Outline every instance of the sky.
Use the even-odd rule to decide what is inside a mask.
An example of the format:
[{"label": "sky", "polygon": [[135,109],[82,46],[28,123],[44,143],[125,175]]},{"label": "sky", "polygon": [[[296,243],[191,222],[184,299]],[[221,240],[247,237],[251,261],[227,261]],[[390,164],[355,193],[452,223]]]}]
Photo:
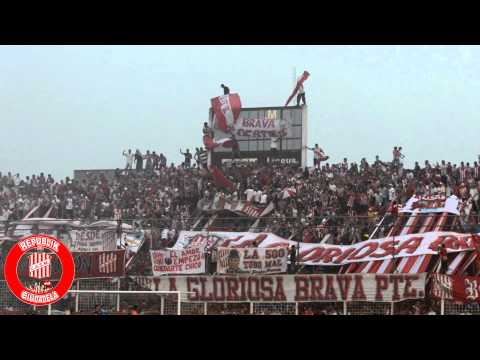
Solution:
[{"label": "sky", "polygon": [[[415,161],[474,161],[480,153],[479,129],[480,101],[480,46],[472,46],[214,46],[0,46],[0,172],[20,173],[22,177],[43,172],[58,179],[73,175],[73,169],[110,169],[125,166],[121,152],[127,148],[163,152],[169,162],[181,163],[180,149],[202,147],[201,128],[207,119],[211,98],[222,94],[221,83],[228,85],[233,93],[239,93],[244,107],[283,106],[292,89],[294,67],[298,76],[306,69],[312,76],[304,83],[308,108],[308,144],[319,143],[334,163],[345,158],[359,162],[363,156],[370,162],[377,155],[390,162],[393,146],[402,145],[407,167],[412,167]],[[313,159],[309,151],[309,165]]]}]

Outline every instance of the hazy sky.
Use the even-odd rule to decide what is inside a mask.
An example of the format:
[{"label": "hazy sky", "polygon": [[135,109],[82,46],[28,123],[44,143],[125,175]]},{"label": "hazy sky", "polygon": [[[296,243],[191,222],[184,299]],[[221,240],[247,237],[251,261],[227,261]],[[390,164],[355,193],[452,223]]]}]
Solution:
[{"label": "hazy sky", "polygon": [[22,177],[43,171],[57,177],[72,176],[74,169],[94,169],[124,167],[121,151],[126,148],[139,148],[144,152],[148,149],[166,154],[168,162],[178,163],[182,158],[178,151],[201,146],[201,126],[207,120],[210,99],[221,94],[220,83],[224,83],[241,95],[243,107],[282,106],[292,89],[293,66],[298,74],[306,69],[312,74],[305,84],[309,115],[309,144],[319,143],[335,162],[345,157],[358,161],[364,156],[371,162],[376,154],[390,161],[392,146],[403,145],[408,167],[416,160],[474,161],[480,152],[479,129],[480,47],[476,46],[0,46],[0,172],[20,172]]}]

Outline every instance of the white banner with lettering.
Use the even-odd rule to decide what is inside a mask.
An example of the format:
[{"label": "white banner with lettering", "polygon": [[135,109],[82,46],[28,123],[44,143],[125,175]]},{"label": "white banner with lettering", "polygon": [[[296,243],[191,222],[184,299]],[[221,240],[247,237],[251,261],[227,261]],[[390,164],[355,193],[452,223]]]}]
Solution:
[{"label": "white banner with lettering", "polygon": [[226,232],[202,232],[182,231],[173,249],[181,249],[193,246],[204,246],[208,249],[222,247],[240,248],[249,247],[271,248],[289,245],[300,246],[297,262],[306,265],[343,265],[356,262],[372,261],[429,254],[433,255],[438,254],[438,246],[443,242],[448,253],[458,252],[475,249],[475,240],[473,235],[453,232],[431,232],[390,237],[365,241],[351,245],[340,245],[318,244],[297,242],[284,239],[274,234],[268,233]]},{"label": "white banner with lettering", "polygon": [[150,252],[152,264],[152,269],[154,276],[159,276],[169,274],[198,274],[205,273],[205,257],[202,247],[191,247],[181,250],[151,250]]},{"label": "white banner with lettering", "polygon": [[88,252],[99,251],[109,251],[116,250],[117,248],[116,232],[115,229],[102,230],[94,229],[84,229],[80,230],[70,230],[70,251]]},{"label": "white banner with lettering", "polygon": [[422,299],[425,295],[425,274],[337,274],[333,275],[321,274],[316,275],[310,274],[298,275],[238,275],[208,276],[194,275],[186,276],[148,277],[131,277],[143,288],[158,291],[174,291],[189,292],[186,296],[188,302],[316,302],[355,301],[394,302],[409,299]]},{"label": "white banner with lettering", "polygon": [[408,213],[412,212],[423,213],[443,213],[445,212],[460,215],[460,208],[462,204],[456,195],[452,195],[448,197],[441,195],[433,195],[431,196],[412,196],[407,202],[404,207],[400,208],[400,212],[404,212]]},{"label": "white banner with lettering", "polygon": [[239,118],[234,125],[234,133],[237,139],[242,140],[242,139],[261,138],[268,139],[272,137],[292,137],[292,123],[291,119],[285,119],[269,118]]},{"label": "white banner with lettering", "polygon": [[257,206],[245,201],[240,200],[234,201],[229,200],[221,193],[217,193],[214,198],[210,203],[203,205],[202,209],[205,211],[220,211],[227,210],[244,215],[255,218],[266,216],[274,210],[274,205],[272,201],[266,206]]},{"label": "white banner with lettering", "polygon": [[247,273],[285,273],[287,269],[288,247],[284,246],[285,247],[267,248],[231,248],[219,247],[217,253],[217,273],[222,274]]}]

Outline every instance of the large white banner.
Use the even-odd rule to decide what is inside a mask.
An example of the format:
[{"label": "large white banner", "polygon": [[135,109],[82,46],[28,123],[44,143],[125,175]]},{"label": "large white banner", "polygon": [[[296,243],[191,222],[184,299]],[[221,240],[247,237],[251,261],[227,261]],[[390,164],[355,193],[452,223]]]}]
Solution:
[{"label": "large white banner", "polygon": [[193,246],[204,246],[208,248],[229,247],[236,248],[251,247],[270,248],[295,245],[299,247],[299,255],[296,262],[306,265],[343,265],[356,262],[372,261],[431,254],[432,255],[438,254],[438,246],[443,243],[448,253],[475,250],[475,240],[472,234],[465,234],[453,232],[430,232],[368,240],[352,245],[342,245],[316,244],[291,241],[270,233],[226,232],[202,232],[182,231],[173,249],[181,249]]},{"label": "large white banner", "polygon": [[145,237],[145,235],[144,231],[138,231],[134,232],[123,232],[121,236],[120,240],[117,240],[117,246],[128,249],[128,252],[135,253],[137,253],[139,249],[142,245],[144,241]]},{"label": "large white banner", "polygon": [[270,213],[274,210],[274,205],[271,201],[266,207],[261,206],[257,206],[242,200],[233,201],[227,200],[222,193],[217,193],[212,201],[201,208],[205,211],[216,211],[229,210],[233,212],[238,213],[252,217],[256,218],[268,215]]},{"label": "large white banner", "polygon": [[85,229],[80,230],[70,230],[70,237],[71,238],[70,245],[70,251],[88,252],[99,251],[109,251],[116,250],[117,248],[116,232],[115,229],[111,230]]},{"label": "large white banner", "polygon": [[154,276],[159,276],[169,274],[198,274],[205,273],[205,258],[203,248],[199,247],[191,247],[181,250],[151,250],[150,252],[152,263],[152,269]]},{"label": "large white banner", "polygon": [[304,275],[248,275],[198,276],[138,277],[132,277],[139,285],[145,288],[157,291],[175,291],[188,292],[186,301],[195,302],[314,302],[357,301],[394,302],[409,299],[420,299],[425,297],[425,274],[354,274],[330,275],[324,274],[314,275],[306,274]]},{"label": "large white banner", "polygon": [[408,200],[404,207],[400,209],[400,212],[405,212],[430,213],[434,212],[443,213],[445,212],[460,215],[460,211],[461,203],[458,198],[454,195],[448,197],[441,195],[434,195],[430,196],[420,196],[422,197],[413,196]]},{"label": "large white banner", "polygon": [[237,139],[254,138],[264,138],[268,139],[272,137],[292,137],[292,125],[290,119],[281,119],[264,117],[266,118],[239,118],[234,125],[234,133]]},{"label": "large white banner", "polygon": [[285,273],[287,269],[288,248],[285,245],[284,247],[272,248],[231,248],[219,247],[217,253],[217,273],[224,274],[247,273]]}]

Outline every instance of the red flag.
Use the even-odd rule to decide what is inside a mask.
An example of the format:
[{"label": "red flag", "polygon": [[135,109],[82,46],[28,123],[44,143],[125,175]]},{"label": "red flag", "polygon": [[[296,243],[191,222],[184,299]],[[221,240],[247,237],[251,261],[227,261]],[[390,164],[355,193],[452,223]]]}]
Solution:
[{"label": "red flag", "polygon": [[392,201],[392,202],[389,207],[388,212],[390,212],[392,216],[398,216],[399,211],[398,206],[395,201]]},{"label": "red flag", "polygon": [[224,188],[226,188],[232,191],[236,190],[234,185],[230,180],[226,178],[222,171],[212,164],[210,168],[213,178],[213,179],[217,187]]},{"label": "red flag", "polygon": [[286,106],[287,106],[296,94],[298,91],[301,85],[307,80],[310,75],[308,72],[309,71],[304,71],[303,75],[300,78],[297,82],[296,86],[292,93],[288,99],[285,105]]},{"label": "red flag", "polygon": [[203,138],[203,142],[207,150],[212,150],[216,148],[217,147],[222,146],[228,148],[233,148],[235,144],[235,140],[234,140],[230,138],[225,138],[218,140],[216,140],[211,137],[207,135],[206,134]]},{"label": "red flag", "polygon": [[230,132],[239,116],[241,107],[241,103],[240,98],[238,94],[228,94],[211,99],[212,109],[213,109],[214,117],[217,128],[226,133]]},{"label": "red flag", "polygon": [[297,194],[297,192],[295,188],[289,187],[290,188],[285,188],[282,192],[282,199],[285,199],[291,197],[295,197]]}]

